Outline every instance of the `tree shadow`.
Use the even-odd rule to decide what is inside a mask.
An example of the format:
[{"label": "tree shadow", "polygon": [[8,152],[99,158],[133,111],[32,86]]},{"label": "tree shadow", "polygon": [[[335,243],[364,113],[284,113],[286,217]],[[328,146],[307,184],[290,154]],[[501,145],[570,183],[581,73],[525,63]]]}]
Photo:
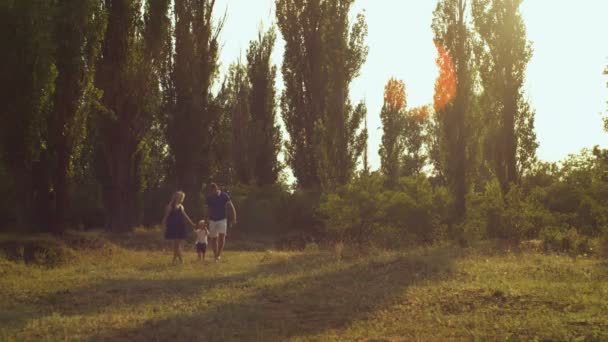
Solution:
[{"label": "tree shadow", "polygon": [[[223,266],[209,263],[202,267],[200,276],[180,277],[178,273],[175,278],[161,279],[140,278],[110,279],[84,286],[75,285],[74,287],[37,298],[33,303],[22,303],[28,306],[32,306],[32,310],[9,315],[0,315],[0,324],[20,328],[24,326],[29,321],[53,314],[70,315],[88,315],[101,312],[110,308],[127,307],[151,302],[160,298],[190,298],[201,294],[223,285],[229,284],[234,287],[247,287],[247,282],[256,277],[267,277],[277,274],[286,274],[290,272],[311,269],[317,266],[315,259],[303,254],[288,256],[261,258],[258,265],[249,271],[223,275],[214,274],[209,276],[204,274],[205,270]],[[153,264],[137,268],[138,270],[159,272],[176,266]],[[292,265],[298,265],[296,270]]]},{"label": "tree shadow", "polygon": [[371,261],[364,259],[347,267],[309,276],[285,283],[261,288],[247,296],[238,298],[222,305],[191,313],[177,315],[159,320],[151,320],[135,328],[116,330],[91,337],[90,341],[105,340],[124,340],[135,341],[180,339],[211,340],[281,340],[289,338],[311,336],[331,330],[341,330],[356,321],[372,318],[376,312],[399,302],[409,286],[418,283],[440,281],[451,275],[453,262],[459,256],[457,249],[441,248],[418,254],[404,255]]}]

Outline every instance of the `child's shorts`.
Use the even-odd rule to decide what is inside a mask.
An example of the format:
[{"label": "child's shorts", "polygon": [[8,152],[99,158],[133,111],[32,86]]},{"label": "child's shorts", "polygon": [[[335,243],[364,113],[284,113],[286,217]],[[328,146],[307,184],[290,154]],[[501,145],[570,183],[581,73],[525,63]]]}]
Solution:
[{"label": "child's shorts", "polygon": [[207,244],[205,243],[196,243],[195,245],[198,253],[205,253],[206,251]]}]

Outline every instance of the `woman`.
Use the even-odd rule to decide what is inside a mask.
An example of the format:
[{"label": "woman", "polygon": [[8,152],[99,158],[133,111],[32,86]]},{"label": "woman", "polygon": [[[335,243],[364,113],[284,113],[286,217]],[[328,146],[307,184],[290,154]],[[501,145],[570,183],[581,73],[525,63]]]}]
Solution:
[{"label": "woman", "polygon": [[187,232],[186,223],[195,228],[195,225],[186,213],[182,204],[185,198],[185,193],[181,191],[177,191],[172,197],[171,201],[167,206],[163,220],[163,224],[166,228],[165,233],[165,239],[173,241],[173,248],[174,252],[173,259],[173,263],[178,262],[183,264],[182,251],[182,245],[187,236]]}]

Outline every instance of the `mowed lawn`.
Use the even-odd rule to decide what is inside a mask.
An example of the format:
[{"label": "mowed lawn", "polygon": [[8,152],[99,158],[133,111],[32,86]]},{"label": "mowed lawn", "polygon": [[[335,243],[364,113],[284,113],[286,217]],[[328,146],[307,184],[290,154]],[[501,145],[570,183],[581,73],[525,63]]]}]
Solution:
[{"label": "mowed lawn", "polygon": [[189,248],[184,265],[171,266],[169,252],[116,247],[110,250],[79,250],[76,258],[66,265],[50,268],[14,263],[0,257],[0,341],[84,340],[89,341],[194,341],[361,340],[434,341],[457,340],[572,340],[608,341],[608,262],[595,258],[546,255],[533,252],[515,252],[496,247],[468,248],[438,246],[426,248],[398,251],[369,250],[362,254],[351,248],[320,249],[312,248],[299,252],[229,250],[220,264],[195,262],[195,253]]}]

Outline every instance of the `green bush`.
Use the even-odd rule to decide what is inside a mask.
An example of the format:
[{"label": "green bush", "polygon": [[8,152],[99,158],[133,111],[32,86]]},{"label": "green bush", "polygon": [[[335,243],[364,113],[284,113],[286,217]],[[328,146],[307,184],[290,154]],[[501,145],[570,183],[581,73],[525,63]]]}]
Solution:
[{"label": "green bush", "polygon": [[237,210],[238,218],[238,230],[245,232],[278,232],[284,229],[286,219],[284,211],[286,204],[289,201],[290,195],[281,185],[274,185],[270,186],[259,187],[249,186],[239,186],[230,188],[230,194]]},{"label": "green bush", "polygon": [[445,188],[433,188],[428,180],[422,176],[416,177],[401,177],[395,190],[387,192],[386,226],[395,225],[403,233],[418,241],[429,242],[443,237],[445,233],[445,226],[449,209],[449,196]]},{"label": "green bush", "polygon": [[351,241],[359,244],[376,243],[390,247],[409,243],[430,242],[445,237],[449,199],[448,192],[443,188],[433,188],[425,177],[402,177],[395,187],[389,190],[384,188],[384,180],[380,175],[359,176],[344,187],[333,193],[324,195],[321,202],[320,211],[323,216],[327,233],[341,241]]},{"label": "green bush", "polygon": [[495,179],[486,183],[484,192],[480,193],[472,190],[467,194],[465,219],[460,229],[463,233],[465,241],[469,242],[476,241],[490,237],[502,237],[506,235],[504,218],[505,214],[505,204],[499,182]]},{"label": "green bush", "polygon": [[362,176],[355,179],[350,183],[336,192],[327,194],[322,197],[320,207],[320,212],[324,220],[326,232],[333,238],[339,241],[345,241],[352,240],[357,243],[361,244],[370,239],[370,235],[378,230],[382,223],[382,219],[385,214],[386,209],[380,206],[385,200],[385,194],[381,191],[382,187],[383,181],[380,177],[372,177]]},{"label": "green bush", "polygon": [[517,240],[532,239],[537,236],[538,232],[535,229],[533,216],[538,212],[538,208],[526,198],[521,187],[516,185],[513,185],[505,197],[504,226],[503,237],[509,237]]},{"label": "green bush", "polygon": [[592,247],[593,243],[589,237],[581,235],[576,229],[567,225],[563,225],[559,226],[553,226],[545,228],[539,234],[546,250],[552,252],[564,252],[569,253],[584,254],[593,252]]},{"label": "green bush", "polygon": [[290,231],[294,230],[312,232],[313,234],[317,234],[321,232],[323,225],[323,221],[319,211],[320,207],[321,195],[317,191],[296,190],[287,197],[287,199],[280,208],[280,212],[281,221],[284,226],[283,230]]},{"label": "green bush", "polygon": [[529,196],[526,196],[520,186],[513,185],[507,194],[503,195],[501,187],[498,180],[494,179],[486,183],[484,193],[472,191],[467,195],[465,219],[460,229],[463,233],[465,241],[470,242],[490,238],[521,240],[535,238],[543,224],[546,212],[539,210],[539,206],[532,201]]}]

